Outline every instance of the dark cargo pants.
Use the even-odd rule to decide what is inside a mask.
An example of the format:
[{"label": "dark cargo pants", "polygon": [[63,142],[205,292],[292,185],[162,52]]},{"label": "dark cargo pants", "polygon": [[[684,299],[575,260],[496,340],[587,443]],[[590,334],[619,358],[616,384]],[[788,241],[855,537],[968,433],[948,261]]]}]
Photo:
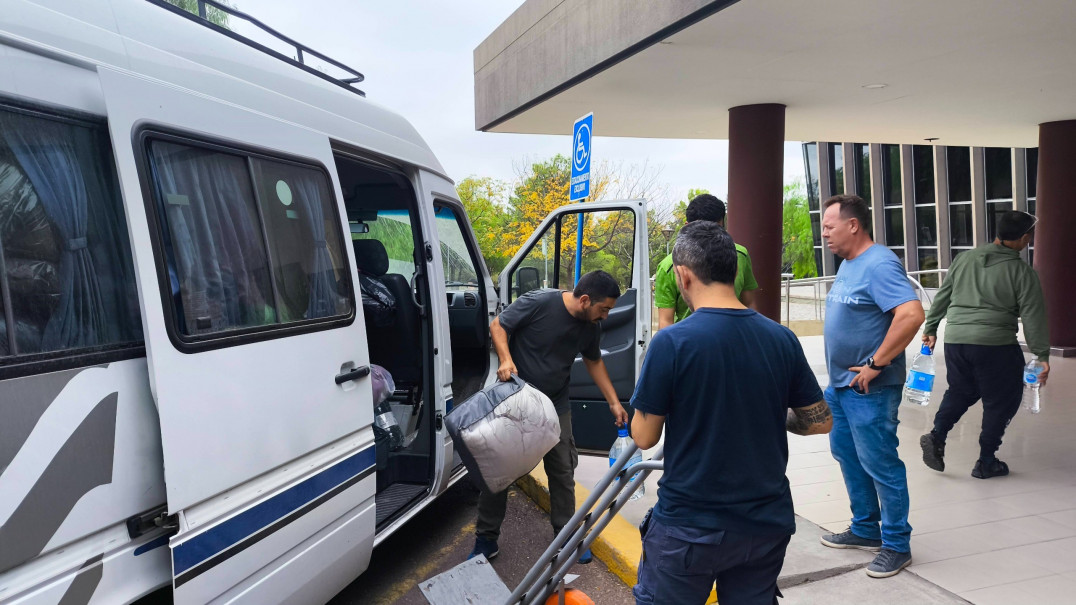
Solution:
[{"label": "dark cargo pants", "polygon": [[[543,461],[549,484],[551,506],[550,519],[555,533],[560,531],[570,520],[575,511],[575,488],[574,471],[578,462],[578,455],[572,433],[571,411],[558,415],[561,430],[559,443],[543,457]],[[495,541],[499,538],[500,530],[507,508],[508,490],[494,494],[484,491],[479,495],[476,535],[481,538]]]},{"label": "dark cargo pants", "polygon": [[1023,392],[1023,379],[1024,353],[1018,344],[996,346],[946,343],[944,347],[948,387],[934,420],[933,434],[943,442],[949,432],[971,406],[981,399],[983,403],[982,427],[979,441],[981,459],[991,459],[1000,446],[1005,430],[1019,409]]}]

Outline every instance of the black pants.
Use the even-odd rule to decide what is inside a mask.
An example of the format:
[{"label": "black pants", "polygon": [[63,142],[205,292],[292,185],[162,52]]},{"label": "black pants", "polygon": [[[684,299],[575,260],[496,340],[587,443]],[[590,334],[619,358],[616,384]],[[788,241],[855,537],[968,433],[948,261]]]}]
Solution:
[{"label": "black pants", "polygon": [[934,435],[943,442],[947,434],[971,406],[981,398],[983,402],[983,417],[980,438],[980,459],[991,459],[1000,446],[1005,429],[1019,408],[1022,399],[1024,355],[1020,346],[1015,344],[999,346],[946,343],[944,349],[948,387],[934,420]]}]

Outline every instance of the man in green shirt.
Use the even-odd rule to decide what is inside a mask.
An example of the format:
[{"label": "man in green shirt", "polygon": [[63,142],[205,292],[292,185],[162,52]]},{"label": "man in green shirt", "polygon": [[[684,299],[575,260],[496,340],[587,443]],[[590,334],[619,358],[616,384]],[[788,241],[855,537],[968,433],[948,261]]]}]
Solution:
[{"label": "man in green shirt", "polygon": [[1049,371],[1048,327],[1042,291],[1037,274],[1018,254],[1031,241],[1036,218],[1024,212],[1007,211],[998,218],[996,238],[993,243],[962,253],[954,260],[926,318],[923,340],[933,350],[937,339],[937,329],[942,319],[946,317],[945,353],[948,387],[935,417],[933,430],[920,438],[924,463],[934,470],[943,471],[946,436],[965,412],[981,398],[983,403],[982,429],[979,437],[980,457],[971,473],[973,477],[984,479],[1008,474],[1008,466],[995,457],[1006,427],[1018,409],[1022,398],[1024,355],[1017,339],[1017,320],[1022,318],[1027,347],[1046,367],[1038,379],[1045,384]]},{"label": "man in green shirt", "polygon": [[[686,302],[680,294],[673,269],[672,255],[668,255],[659,265],[655,277],[654,301],[658,310],[659,330],[669,326],[687,317],[691,312]],[[754,309],[756,291],[759,287],[753,274],[750,257],[746,248],[736,243],[737,259],[738,263],[734,286],[736,297],[747,307]],[[688,204],[685,215],[687,224],[699,220],[712,221],[724,225],[726,210],[724,202],[710,194],[702,194],[692,199]]]}]

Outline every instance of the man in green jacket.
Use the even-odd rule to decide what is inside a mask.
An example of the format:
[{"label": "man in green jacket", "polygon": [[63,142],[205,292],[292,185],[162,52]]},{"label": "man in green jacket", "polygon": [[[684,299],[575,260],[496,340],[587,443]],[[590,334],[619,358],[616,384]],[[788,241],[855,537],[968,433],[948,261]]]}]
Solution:
[{"label": "man in green jacket", "polygon": [[[672,256],[668,255],[659,265],[655,277],[654,303],[658,310],[659,330],[667,327],[686,318],[691,312],[686,302],[680,294],[673,268]],[[751,262],[747,249],[739,244],[735,244],[737,255],[737,272],[734,284],[735,293],[740,302],[750,308],[754,308],[756,291],[759,287],[753,274]],[[724,227],[726,210],[724,202],[710,194],[701,194],[690,201],[686,209],[685,216],[687,224],[698,220],[713,221]]]},{"label": "man in green jacket", "polygon": [[1030,351],[1046,366],[1039,379],[1045,384],[1049,370],[1048,328],[1042,291],[1037,274],[1018,254],[1031,240],[1036,218],[1024,212],[1007,211],[997,219],[997,238],[992,243],[963,253],[954,260],[926,318],[923,341],[934,349],[938,324],[947,318],[944,352],[949,385],[934,420],[933,430],[920,438],[924,463],[933,470],[944,471],[945,437],[965,412],[981,398],[983,402],[983,417],[980,438],[980,457],[971,473],[973,477],[984,479],[1008,474],[1008,466],[995,457],[1006,427],[1018,409],[1022,398],[1024,354],[1017,340],[1017,319],[1022,318],[1025,338]]}]

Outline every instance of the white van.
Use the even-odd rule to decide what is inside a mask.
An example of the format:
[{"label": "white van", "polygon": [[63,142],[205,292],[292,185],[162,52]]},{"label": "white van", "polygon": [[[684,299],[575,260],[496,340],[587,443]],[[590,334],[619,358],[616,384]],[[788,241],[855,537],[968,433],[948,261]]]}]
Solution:
[{"label": "white van", "polygon": [[[641,201],[607,202],[561,209],[549,216],[493,286],[452,183],[422,139],[403,118],[365,99],[354,87],[362,75],[231,10],[224,27],[161,0],[6,0],[0,10],[0,603],[129,603],[157,590],[172,590],[176,602],[306,603],[326,601],[366,569],[375,545],[463,476],[442,420],[452,406],[494,379],[488,325],[501,306],[536,286],[571,287],[575,226],[583,208],[594,237],[620,247],[616,271],[626,292],[604,326],[602,350],[618,393],[627,401],[650,333],[646,207]],[[580,365],[572,390],[580,447],[601,451],[615,436],[606,405]],[[389,403],[406,437],[393,445],[376,436],[369,365],[386,367],[396,383]],[[391,303],[365,313],[360,281],[391,294]],[[202,0],[203,16],[221,16],[219,5]],[[308,61],[343,72],[339,78],[311,67]],[[584,255],[584,271],[598,266]]]}]

